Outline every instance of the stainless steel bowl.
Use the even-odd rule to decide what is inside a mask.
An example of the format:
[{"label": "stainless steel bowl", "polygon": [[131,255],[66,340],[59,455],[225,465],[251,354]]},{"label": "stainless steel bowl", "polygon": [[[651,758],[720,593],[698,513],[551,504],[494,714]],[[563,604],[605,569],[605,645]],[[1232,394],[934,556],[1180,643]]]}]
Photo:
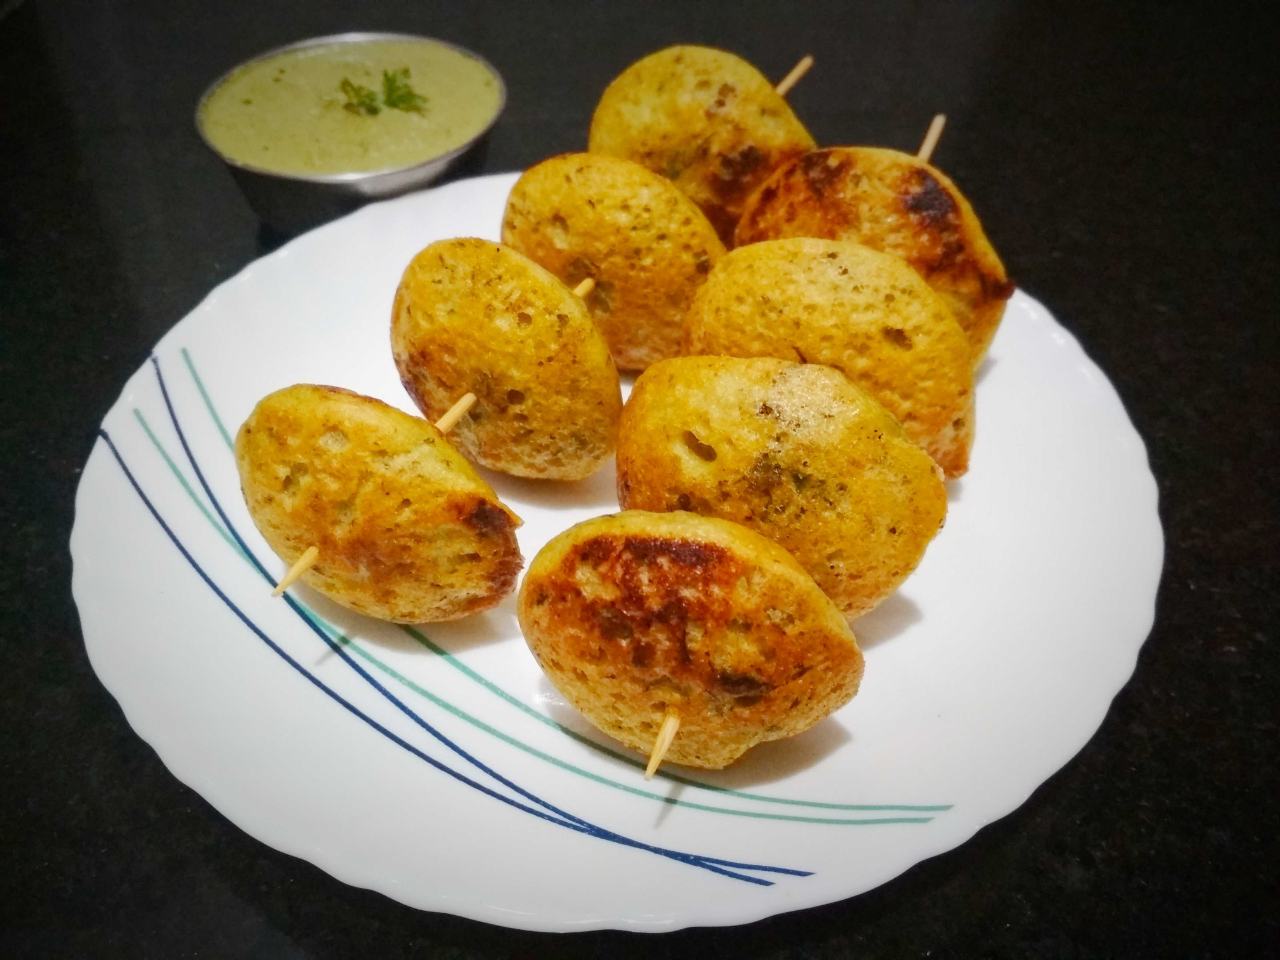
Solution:
[{"label": "stainless steel bowl", "polygon": [[[489,132],[506,106],[506,89],[501,74],[484,58],[465,48],[434,37],[391,32],[351,32],[307,39],[266,51],[233,67],[208,86],[195,110],[195,127],[206,146],[222,160],[259,218],[278,231],[292,235],[339,216],[369,201],[388,198],[426,186],[449,171],[481,156]],[[283,174],[234,160],[222,153],[207,137],[202,122],[204,104],[218,87],[239,69],[258,61],[302,48],[379,40],[427,41],[450,47],[480,62],[497,80],[499,99],[492,118],[475,137],[455,149],[411,165],[374,171],[319,175]]]}]

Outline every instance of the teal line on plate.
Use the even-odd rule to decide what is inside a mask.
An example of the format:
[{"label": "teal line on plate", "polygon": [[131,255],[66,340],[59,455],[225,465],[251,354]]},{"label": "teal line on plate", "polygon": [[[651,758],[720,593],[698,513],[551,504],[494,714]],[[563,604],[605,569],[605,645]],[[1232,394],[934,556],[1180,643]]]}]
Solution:
[{"label": "teal line on plate", "polygon": [[681,807],[729,815],[804,823],[835,825],[868,825],[930,822],[934,817],[829,818],[767,813],[714,806],[672,797],[633,787],[591,772],[540,750],[492,726],[441,698],[403,675],[363,648],[360,644],[336,630],[321,618],[312,613],[316,620],[336,642],[343,644],[385,674],[442,709],[502,741],[559,768],[607,786],[642,797]]},{"label": "teal line on plate", "polygon": [[183,347],[180,352],[186,366],[200,394],[207,409],[228,447],[234,449],[234,442],[214,407],[213,402],[195,368],[187,348]]},{"label": "teal line on plate", "polygon": [[[429,650],[443,658],[455,668],[505,701],[530,716],[575,740],[638,769],[645,769],[645,761],[614,750],[562,725],[519,700],[466,665],[412,626],[401,625],[401,629]],[[661,771],[663,776],[673,781],[714,792],[749,800],[833,810],[862,811],[943,812],[950,809],[951,805],[855,804],[813,801],[763,795],[710,784],[667,771]]]},{"label": "teal line on plate", "polygon": [[[563,725],[532,708],[465,664],[412,626],[400,625],[401,629],[426,649],[445,660],[449,665],[496,696],[538,721],[603,754],[639,769],[644,769],[644,762],[603,745]],[[877,812],[937,813],[951,810],[951,804],[848,804],[796,799],[759,794],[710,784],[661,769],[657,775],[671,781],[746,800],[811,808],[858,812]],[[234,449],[234,443],[224,425],[187,349],[183,347],[181,354],[210,415],[229,448]],[[666,802],[668,798],[605,779],[552,757],[543,757],[554,763],[630,792],[653,797]],[[201,505],[201,511],[235,547],[229,536]],[[484,730],[488,725],[467,715],[468,719]],[[735,811],[725,811],[747,816],[771,816]],[[845,821],[816,818],[816,822],[840,823]],[[162,448],[161,453],[177,473],[176,468]],[[179,479],[195,499],[190,487],[179,474]],[[905,822],[928,822],[927,818],[906,820]],[[676,800],[677,805],[694,805],[689,802]],[[516,744],[535,753],[534,748]],[[504,734],[494,731],[495,735],[505,738]],[[317,622],[326,623],[316,615]],[[371,660],[383,668],[380,661]]]},{"label": "teal line on plate", "polygon": [[[632,794],[670,804],[704,811],[752,818],[835,825],[867,825],[929,822],[933,817],[909,817],[844,819],[783,815],[718,807],[666,796],[626,785],[591,772],[546,753],[488,724],[429,691],[403,675],[342,633],[306,605],[297,600],[299,606],[332,640],[347,647],[367,662],[408,689],[453,715],[512,746],[562,769],[594,781]],[[242,559],[243,554],[220,522],[205,509],[191,486],[139,411],[134,409],[135,416],[152,443],[205,518]]]},{"label": "teal line on plate", "polygon": [[166,450],[162,445],[139,409],[135,407],[131,412],[180,484],[198,509],[221,537],[242,559],[246,559],[240,547],[210,512]]}]

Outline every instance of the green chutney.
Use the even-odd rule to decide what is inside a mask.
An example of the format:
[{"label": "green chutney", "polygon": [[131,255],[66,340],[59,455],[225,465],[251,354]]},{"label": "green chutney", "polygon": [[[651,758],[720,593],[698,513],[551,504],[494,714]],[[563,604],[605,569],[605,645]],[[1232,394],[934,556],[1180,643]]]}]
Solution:
[{"label": "green chutney", "polygon": [[232,72],[208,95],[199,112],[199,124],[205,139],[220,153],[234,163],[281,174],[319,176],[388,170],[417,164],[459,148],[488,128],[501,106],[503,85],[490,66],[463,51],[432,40],[380,39],[300,47],[245,64]]}]

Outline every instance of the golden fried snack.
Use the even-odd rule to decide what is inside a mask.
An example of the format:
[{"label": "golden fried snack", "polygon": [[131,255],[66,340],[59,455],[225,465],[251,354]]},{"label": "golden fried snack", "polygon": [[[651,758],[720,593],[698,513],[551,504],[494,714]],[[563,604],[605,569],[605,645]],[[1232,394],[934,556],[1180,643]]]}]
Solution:
[{"label": "golden fried snack", "polygon": [[254,522],[274,552],[291,565],[311,546],[318,547],[319,560],[301,579],[341,605],[380,619],[402,622],[449,621],[492,606],[511,590],[522,563],[514,531],[520,521],[433,425],[374,399],[334,387],[296,384],[261,399],[237,434],[236,457],[243,495]]},{"label": "golden fried snack", "polygon": [[558,689],[598,728],[646,755],[669,709],[680,717],[680,729],[666,757],[675,762],[709,768],[723,768],[757,743],[802,732],[853,698],[863,671],[862,656],[844,617],[789,554],[776,544],[737,524],[687,513],[626,512],[583,522],[552,539],[531,562],[517,601],[520,624],[533,653]]},{"label": "golden fried snack", "polygon": [[617,493],[623,509],[686,510],[742,523],[786,548],[848,617],[867,612],[894,590],[914,569],[945,518],[947,501],[940,468],[904,432],[895,418],[835,368],[775,359],[698,356],[662,361],[638,377],[621,418],[617,451]]},{"label": "golden fried snack", "polygon": [[910,263],[948,303],[969,339],[975,367],[983,357],[1003,316],[1005,304],[1015,289],[970,204],[943,172],[911,155],[887,149],[860,147],[838,147],[818,150],[782,164],[747,202],[735,234],[736,246],[763,240],[799,236],[852,240],[901,257]]},{"label": "golden fried snack", "polygon": [[967,468],[973,428],[973,376],[968,341],[942,299],[900,258],[847,241],[796,238],[758,243],[735,249],[721,259],[697,294],[685,322],[685,353],[770,357],[833,365],[864,389],[900,421],[909,437],[924,447],[950,478],[962,475]]},{"label": "golden fried snack", "polygon": [[638,371],[653,362],[679,353],[683,318],[695,291],[725,248],[699,208],[671,182],[633,162],[599,154],[580,153],[554,157],[526,171],[513,188],[505,210],[502,241],[542,265],[572,287],[589,277],[596,283],[585,299],[592,316],[604,335],[618,367]]},{"label": "golden fried snack", "polygon": [[699,205],[727,244],[747,198],[781,162],[815,148],[813,139],[769,81],[749,63],[730,53],[700,46],[673,46],[652,54],[631,65],[606,88],[592,118],[589,135],[589,151],[631,159],[672,180]]},{"label": "golden fried snack", "polygon": [[581,300],[548,271],[516,251],[494,242],[467,237],[436,242],[418,253],[407,267],[394,298],[391,328],[392,349],[402,382],[423,413],[434,421],[466,392],[474,392],[478,400],[451,435],[462,451],[486,467],[518,476],[570,480],[580,479],[595,471],[613,450],[621,401],[618,377],[607,346]]}]

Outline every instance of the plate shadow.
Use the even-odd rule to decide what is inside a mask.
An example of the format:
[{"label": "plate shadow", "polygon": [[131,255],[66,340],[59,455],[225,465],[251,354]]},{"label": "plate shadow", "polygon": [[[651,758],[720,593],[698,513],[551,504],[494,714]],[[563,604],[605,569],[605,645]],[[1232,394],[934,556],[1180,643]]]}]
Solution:
[{"label": "plate shadow", "polygon": [[616,477],[614,460],[611,456],[594,474],[582,480],[574,481],[561,481],[520,478],[480,468],[479,472],[505,502],[514,502],[517,506],[523,504],[553,510],[569,508],[590,508],[594,514],[617,512]]},{"label": "plate shadow", "polygon": [[[803,733],[786,739],[757,745],[726,770],[709,770],[678,764],[664,764],[655,777],[651,788],[667,791],[669,797],[676,797],[681,784],[664,777],[664,772],[677,772],[679,776],[715,787],[741,789],[781,780],[818,763],[853,739],[852,734],[833,717],[829,717]],[[642,763],[644,757],[598,730],[584,716],[568,703],[544,675],[540,681],[539,698],[551,719],[594,743]],[[636,777],[643,775],[637,770]]]},{"label": "plate shadow", "polygon": [[911,598],[899,592],[893,594],[873,610],[856,619],[853,623],[854,632],[860,647],[865,650],[892,639],[923,619],[923,611]]}]

